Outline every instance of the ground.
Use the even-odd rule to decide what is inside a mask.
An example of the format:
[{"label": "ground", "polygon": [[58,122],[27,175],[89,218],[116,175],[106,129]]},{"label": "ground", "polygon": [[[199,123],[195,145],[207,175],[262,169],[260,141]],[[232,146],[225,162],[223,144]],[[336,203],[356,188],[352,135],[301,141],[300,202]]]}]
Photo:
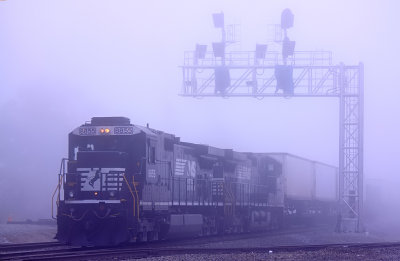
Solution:
[{"label": "ground", "polygon": [[17,224],[0,224],[0,244],[9,243],[26,243],[43,242],[56,241],[52,238],[54,238],[56,231],[56,226],[46,225]]},{"label": "ground", "polygon": [[[400,260],[400,247],[368,248],[340,247],[332,247],[320,250],[284,251],[269,251],[249,253],[219,254],[193,254],[157,257],[146,258],[142,260],[152,261],[167,260],[183,260],[187,261],[192,260],[247,260],[251,261],[266,260],[351,260]],[[194,247],[204,248],[233,248],[238,247],[243,248],[250,247],[254,248],[259,247],[270,247],[284,245],[311,245],[315,244],[348,243],[361,243],[391,241],[399,240],[400,234],[397,238],[392,236],[388,237],[381,231],[377,232],[372,231],[367,233],[335,233],[330,229],[322,228],[307,232],[297,232],[263,236],[258,235],[251,239],[230,240],[208,243],[200,243]],[[54,237],[56,232],[56,226],[46,225],[12,224],[0,224],[0,244],[9,243],[25,243],[54,241]],[[129,257],[114,257],[109,260],[130,260]],[[180,247],[178,242],[175,247]],[[181,247],[193,247],[185,245]]]}]

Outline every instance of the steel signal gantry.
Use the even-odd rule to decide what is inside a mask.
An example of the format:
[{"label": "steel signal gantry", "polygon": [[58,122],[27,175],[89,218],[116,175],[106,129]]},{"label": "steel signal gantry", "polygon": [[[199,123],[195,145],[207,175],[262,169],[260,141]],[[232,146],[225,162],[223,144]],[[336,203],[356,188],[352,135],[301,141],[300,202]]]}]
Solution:
[{"label": "steel signal gantry", "polygon": [[[266,52],[262,58],[254,52],[228,52],[221,58],[216,56],[211,52],[206,52],[200,59],[195,52],[185,52],[182,69],[183,75],[182,90],[181,95],[187,97],[252,97],[256,98],[277,97],[334,97],[339,98],[339,175],[341,208],[343,225],[349,230],[362,232],[363,176],[363,107],[364,71],[362,63],[352,66],[342,64],[332,65],[332,53],[323,51],[313,52],[297,52],[283,61],[282,56],[279,52]],[[288,94],[277,88],[276,67],[280,64],[287,64],[292,69],[293,92]],[[221,66],[226,69],[222,81],[226,81],[222,88],[218,86],[221,81],[220,70]]]}]

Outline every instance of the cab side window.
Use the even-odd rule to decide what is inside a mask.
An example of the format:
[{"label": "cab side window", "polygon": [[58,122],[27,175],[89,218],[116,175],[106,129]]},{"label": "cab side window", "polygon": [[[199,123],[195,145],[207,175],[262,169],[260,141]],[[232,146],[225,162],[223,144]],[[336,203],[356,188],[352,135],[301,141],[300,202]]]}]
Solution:
[{"label": "cab side window", "polygon": [[154,146],[150,146],[149,162],[150,163],[154,164],[155,162],[155,156],[156,158],[155,154],[156,156],[155,148]]},{"label": "cab side window", "polygon": [[148,163],[155,164],[156,158],[156,150],[155,145],[151,143],[149,139],[147,141],[148,160]]}]

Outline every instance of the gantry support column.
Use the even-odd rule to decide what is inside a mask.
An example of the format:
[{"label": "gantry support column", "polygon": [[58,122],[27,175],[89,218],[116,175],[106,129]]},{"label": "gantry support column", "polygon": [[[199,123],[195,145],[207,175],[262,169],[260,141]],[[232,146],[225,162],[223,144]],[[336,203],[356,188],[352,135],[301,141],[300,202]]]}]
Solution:
[{"label": "gantry support column", "polygon": [[346,230],[354,230],[358,232],[363,232],[362,216],[363,192],[363,64],[360,64],[356,70],[348,68],[341,64],[339,68],[339,86],[340,92],[339,97],[340,101],[339,106],[339,110],[340,114],[339,119],[339,166],[340,188],[341,208],[343,219],[343,228]]}]

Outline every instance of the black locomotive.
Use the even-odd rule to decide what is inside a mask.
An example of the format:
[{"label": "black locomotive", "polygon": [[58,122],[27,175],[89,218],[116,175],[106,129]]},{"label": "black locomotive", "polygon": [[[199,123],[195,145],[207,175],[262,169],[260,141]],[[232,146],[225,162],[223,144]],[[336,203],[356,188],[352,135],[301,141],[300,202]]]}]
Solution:
[{"label": "black locomotive", "polygon": [[96,117],[69,133],[68,159],[63,160],[60,173],[57,200],[57,223],[58,229],[56,237],[59,241],[77,245],[113,245],[129,241],[149,241],[177,237],[197,236],[265,229],[275,229],[282,226],[285,207],[284,179],[282,173],[282,163],[265,153],[242,153],[227,149],[221,149],[205,145],[183,142],[173,135],[149,128],[131,124],[129,118],[119,117]]}]

